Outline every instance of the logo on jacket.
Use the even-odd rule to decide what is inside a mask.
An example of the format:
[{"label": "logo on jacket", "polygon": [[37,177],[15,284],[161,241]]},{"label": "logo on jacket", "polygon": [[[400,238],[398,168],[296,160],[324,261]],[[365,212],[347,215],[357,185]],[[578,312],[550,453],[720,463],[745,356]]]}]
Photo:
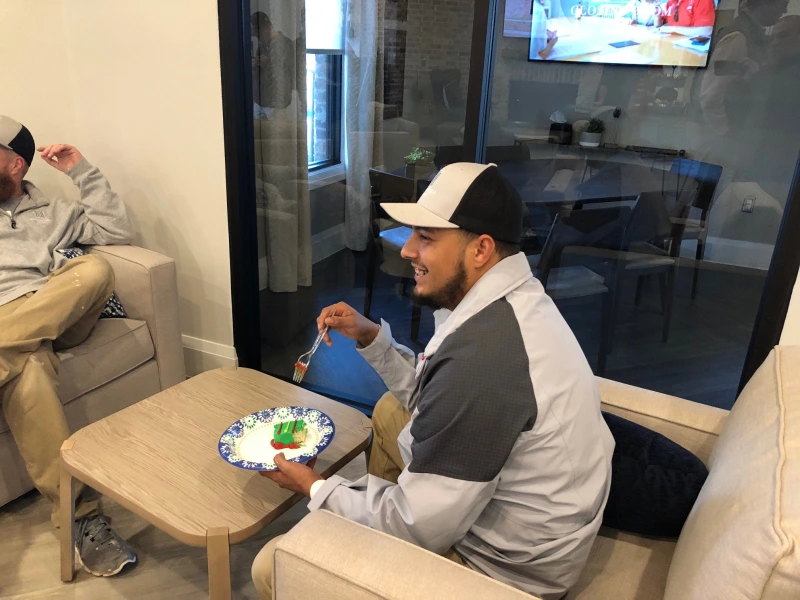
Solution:
[{"label": "logo on jacket", "polygon": [[31,218],[32,221],[47,223],[52,220],[47,216],[43,210],[33,210],[32,212],[33,216]]}]

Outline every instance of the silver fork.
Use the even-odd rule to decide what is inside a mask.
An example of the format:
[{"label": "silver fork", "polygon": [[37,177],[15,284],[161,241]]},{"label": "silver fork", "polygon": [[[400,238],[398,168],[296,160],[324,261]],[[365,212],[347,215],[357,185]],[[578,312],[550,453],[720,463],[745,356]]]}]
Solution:
[{"label": "silver fork", "polygon": [[319,346],[322,340],[329,330],[327,325],[324,330],[318,335],[311,349],[300,356],[295,364],[293,379],[294,382],[301,383],[309,366],[311,358]]}]

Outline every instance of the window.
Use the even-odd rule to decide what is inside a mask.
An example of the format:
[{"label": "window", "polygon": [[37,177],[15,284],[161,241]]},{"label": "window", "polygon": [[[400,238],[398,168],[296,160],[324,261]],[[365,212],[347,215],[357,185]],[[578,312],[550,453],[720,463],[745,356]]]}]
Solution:
[{"label": "window", "polygon": [[306,29],[307,39],[306,70],[308,167],[311,172],[341,163],[341,156],[343,56],[344,50],[343,40],[344,0],[306,0]]},{"label": "window", "polygon": [[342,56],[308,52],[306,56],[307,78],[307,125],[308,159],[309,170],[312,171],[338,164],[340,160],[342,105],[341,98]]}]

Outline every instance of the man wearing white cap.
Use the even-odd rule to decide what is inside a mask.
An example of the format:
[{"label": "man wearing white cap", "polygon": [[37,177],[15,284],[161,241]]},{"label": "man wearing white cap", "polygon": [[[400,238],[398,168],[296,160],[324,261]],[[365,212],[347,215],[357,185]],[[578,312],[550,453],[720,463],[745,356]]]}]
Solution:
[{"label": "man wearing white cap", "polygon": [[[28,128],[8,117],[0,115],[0,395],[3,412],[33,482],[39,491],[53,503],[52,520],[57,527],[59,510],[59,487],[60,446],[70,433],[56,389],[59,360],[54,351],[79,345],[88,337],[114,287],[113,271],[106,261],[92,254],[69,260],[58,252],[76,244],[126,244],[132,240],[132,230],[123,202],[110,188],[107,180],[73,146],[62,144],[38,147],[42,160],[70,177],[81,192],[79,202],[48,198],[25,178],[37,150]],[[114,575],[137,558],[130,547],[110,529],[107,519],[98,513],[98,502],[79,492],[76,509],[76,553],[84,568],[96,576]]]},{"label": "man wearing white cap", "polygon": [[[309,467],[277,458],[278,472],[264,474],[282,486],[310,497],[309,510],[325,509],[427,549],[546,600],[562,599],[578,579],[599,528],[609,491],[614,441],[602,417],[598,390],[591,370],[570,328],[531,271],[526,257],[519,250],[522,220],[521,198],[494,165],[458,163],[443,168],[416,204],[382,204],[389,216],[413,228],[401,254],[415,267],[415,300],[441,309],[434,335],[419,358],[393,340],[388,323],[375,324],[342,302],[324,309],[317,321],[320,332],[326,327],[357,341],[358,351],[380,375],[391,392],[379,401],[373,415],[373,443],[366,477],[352,483],[337,476],[324,480]],[[253,579],[262,598],[270,597],[273,555],[277,539],[266,545],[253,563]]]}]

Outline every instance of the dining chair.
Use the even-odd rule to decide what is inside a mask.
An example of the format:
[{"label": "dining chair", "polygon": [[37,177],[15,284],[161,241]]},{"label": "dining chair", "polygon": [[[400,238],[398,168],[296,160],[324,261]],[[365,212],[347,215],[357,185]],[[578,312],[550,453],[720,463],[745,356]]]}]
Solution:
[{"label": "dining chair", "polygon": [[659,276],[662,317],[662,342],[668,342],[671,322],[678,262],[683,229],[682,225],[673,223],[668,212],[664,196],[659,192],[643,192],[638,197],[632,213],[625,244],[624,273],[636,276],[637,282],[634,305],[640,306],[645,281],[652,275]]},{"label": "dining chair", "polygon": [[605,373],[607,358],[610,348],[616,300],[620,278],[617,246],[624,237],[631,215],[631,208],[627,206],[595,208],[591,210],[564,209],[556,215],[540,255],[528,257],[533,271],[547,292],[555,302],[602,296],[601,330],[596,373],[601,376]]},{"label": "dining chair", "polygon": [[[696,297],[699,275],[699,264],[704,258],[708,228],[708,218],[712,202],[724,168],[718,165],[684,158],[677,158],[673,161],[670,171],[678,176],[676,185],[672,218],[675,223],[683,226],[682,239],[697,241],[691,293],[692,299]],[[697,189],[686,190],[693,181],[697,181]]]}]

